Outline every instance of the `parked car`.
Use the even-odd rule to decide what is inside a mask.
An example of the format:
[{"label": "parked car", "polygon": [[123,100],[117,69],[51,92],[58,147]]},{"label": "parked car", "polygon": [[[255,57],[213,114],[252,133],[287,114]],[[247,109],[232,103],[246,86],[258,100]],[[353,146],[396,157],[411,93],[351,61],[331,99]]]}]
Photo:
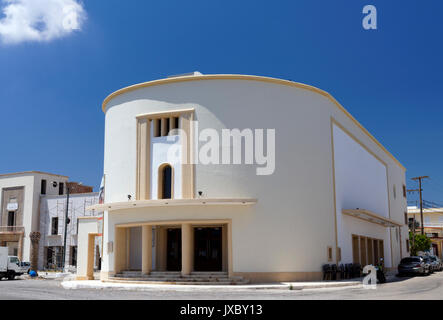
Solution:
[{"label": "parked car", "polygon": [[423,258],[425,263],[428,264],[429,268],[429,273],[433,273],[434,272],[434,268],[432,264],[432,262],[429,256],[427,255],[421,257]]},{"label": "parked car", "polygon": [[431,272],[430,266],[431,267],[429,258],[427,258],[420,256],[412,256],[410,257],[403,258],[398,266],[398,273],[400,276],[405,275],[419,274],[421,275],[430,274]]},{"label": "parked car", "polygon": [[434,256],[429,256],[429,258],[431,262],[431,267],[432,271],[441,271],[443,267],[441,260],[438,257]]}]

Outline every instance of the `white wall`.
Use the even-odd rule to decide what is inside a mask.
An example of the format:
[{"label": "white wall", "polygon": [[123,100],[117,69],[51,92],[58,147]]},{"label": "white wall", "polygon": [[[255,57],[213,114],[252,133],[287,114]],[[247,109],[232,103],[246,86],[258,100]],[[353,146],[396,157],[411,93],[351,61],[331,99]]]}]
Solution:
[{"label": "white wall", "polygon": [[[205,198],[237,198],[244,197],[257,198],[259,203],[249,208],[225,207],[159,208],[139,209],[105,214],[105,242],[114,240],[114,226],[119,223],[181,219],[232,219],[233,254],[234,272],[295,272],[320,271],[322,264],[327,262],[327,246],[335,247],[336,242],[331,134],[331,117],[346,127],[394,170],[400,179],[404,171],[340,109],[330,99],[309,90],[264,82],[245,80],[216,80],[173,83],[142,88],[116,96],[108,104],[106,112],[105,146],[106,202],[126,201],[127,194],[135,195],[136,179],[136,115],[173,110],[195,108],[195,119],[199,121],[199,129],[212,128],[219,130],[226,128],[276,129],[276,168],[273,175],[257,177],[255,165],[196,165],[195,177],[196,183],[195,191],[202,191]],[[356,181],[367,178],[377,184],[381,181],[380,168],[357,149],[352,149],[349,154],[365,162],[370,168],[361,167]],[[381,199],[382,192],[387,190],[386,186],[373,197],[382,203],[367,201],[362,204],[381,214],[387,214],[387,198]],[[104,271],[113,271],[113,253],[104,257]],[[345,205],[354,204],[349,199],[342,197]],[[357,197],[363,201],[361,195],[357,193]],[[375,172],[376,177],[369,177]]]},{"label": "white wall", "polygon": [[153,125],[151,128],[151,138],[152,136],[151,145],[151,183],[150,187],[151,193],[151,199],[158,199],[158,183],[159,167],[165,163],[169,163],[173,169],[173,189],[174,193],[173,197],[176,199],[182,198],[182,192],[181,163],[179,162],[171,163],[168,157],[168,150],[174,149],[179,151],[177,153],[177,158],[181,160],[181,143],[178,135],[172,136],[153,137]]},{"label": "white wall", "polygon": [[384,240],[385,265],[391,267],[390,235],[389,229],[372,223],[360,220],[356,218],[342,215],[342,210],[347,209],[364,209],[385,217],[389,219],[388,191],[387,186],[387,173],[386,166],[370,153],[350,136],[335,124],[333,128],[336,195],[338,241],[342,254],[342,263],[353,263],[352,246],[352,234],[366,236]]}]

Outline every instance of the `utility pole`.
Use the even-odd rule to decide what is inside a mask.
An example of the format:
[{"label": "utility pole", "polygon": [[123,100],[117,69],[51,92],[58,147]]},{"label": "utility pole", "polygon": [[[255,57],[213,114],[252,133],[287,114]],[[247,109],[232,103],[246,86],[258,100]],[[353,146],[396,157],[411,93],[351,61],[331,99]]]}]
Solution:
[{"label": "utility pole", "polygon": [[420,204],[420,209],[421,227],[421,234],[424,235],[423,215],[423,209],[422,192],[422,180],[430,177],[428,176],[418,176],[420,177],[415,177],[411,179],[415,181],[419,180],[419,186]]},{"label": "utility pole", "polygon": [[[415,214],[414,212],[413,217],[412,230],[413,234],[412,241],[412,247],[416,246],[415,245],[415,229],[416,223]],[[417,192],[420,190],[418,189],[411,189],[407,190],[407,192]]]},{"label": "utility pole", "polygon": [[66,251],[67,233],[67,226],[70,221],[69,220],[68,214],[69,206],[69,186],[67,182],[66,181],[67,199],[66,209],[65,216],[64,234],[64,238],[63,257],[63,272],[65,272],[65,265]]}]

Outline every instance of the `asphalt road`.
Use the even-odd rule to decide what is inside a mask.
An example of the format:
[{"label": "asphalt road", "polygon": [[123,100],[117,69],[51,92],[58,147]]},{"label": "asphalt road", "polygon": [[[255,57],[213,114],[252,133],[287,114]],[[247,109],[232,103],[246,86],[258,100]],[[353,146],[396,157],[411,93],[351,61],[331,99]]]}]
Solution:
[{"label": "asphalt road", "polygon": [[359,288],[321,289],[301,290],[230,290],[225,289],[206,291],[193,291],[179,286],[177,291],[163,290],[141,291],[80,289],[76,290],[67,290],[62,288],[59,280],[16,280],[10,281],[4,280],[0,281],[0,300],[16,299],[21,300],[100,300],[104,299],[159,300],[181,299],[198,300],[233,300],[256,299],[270,300],[275,299],[324,299],[331,300],[338,299],[342,300],[367,299],[423,299],[430,300],[443,298],[443,271],[426,277],[403,278],[397,278],[395,282],[378,285],[376,290]]}]

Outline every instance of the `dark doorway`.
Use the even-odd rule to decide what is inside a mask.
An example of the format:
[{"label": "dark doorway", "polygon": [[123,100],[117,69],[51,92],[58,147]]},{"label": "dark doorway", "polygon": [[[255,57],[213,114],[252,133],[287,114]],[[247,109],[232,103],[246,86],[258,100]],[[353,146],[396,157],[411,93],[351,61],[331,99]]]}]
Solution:
[{"label": "dark doorway", "polygon": [[160,175],[161,173],[161,186],[158,187],[162,189],[161,190],[160,199],[171,199],[172,197],[172,169],[170,165],[165,165],[161,170]]},{"label": "dark doorway", "polygon": [[15,221],[16,223],[15,218],[15,213],[14,211],[10,211],[9,213],[8,211],[8,231],[14,231]]},{"label": "dark doorway", "polygon": [[181,271],[182,250],[181,233],[181,229],[177,228],[171,228],[167,230],[167,271]]},{"label": "dark doorway", "polygon": [[194,228],[194,271],[222,271],[222,227],[210,228]]}]

